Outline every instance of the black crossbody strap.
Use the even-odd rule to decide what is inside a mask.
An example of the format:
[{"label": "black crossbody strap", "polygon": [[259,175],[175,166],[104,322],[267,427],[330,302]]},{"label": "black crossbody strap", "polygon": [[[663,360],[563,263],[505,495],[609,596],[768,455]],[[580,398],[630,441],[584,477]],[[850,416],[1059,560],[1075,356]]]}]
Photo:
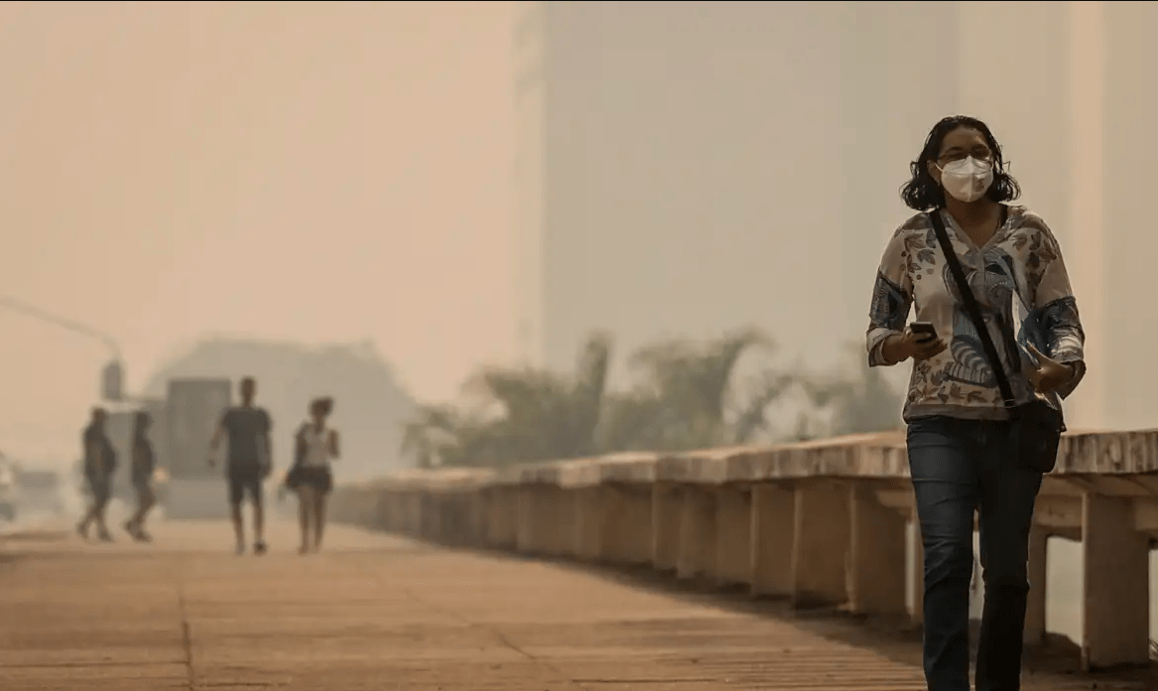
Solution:
[{"label": "black crossbody strap", "polygon": [[1005,407],[1010,410],[1015,407],[1016,401],[1009,381],[1004,370],[1000,357],[983,318],[982,313],[950,241],[939,209],[929,213],[936,234],[944,256],[955,281],[967,312],[977,332],[986,356],[994,373]]}]

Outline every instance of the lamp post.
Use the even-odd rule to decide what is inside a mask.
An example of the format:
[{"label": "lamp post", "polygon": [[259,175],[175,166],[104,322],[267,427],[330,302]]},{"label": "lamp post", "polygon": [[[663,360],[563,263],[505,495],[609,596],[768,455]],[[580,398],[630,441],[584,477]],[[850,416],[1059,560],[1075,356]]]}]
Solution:
[{"label": "lamp post", "polygon": [[124,368],[119,345],[111,336],[94,328],[54,314],[9,296],[0,296],[0,306],[63,329],[98,340],[110,350],[111,359],[102,370],[101,383],[101,395],[103,399],[112,402],[117,402],[125,400],[123,389]]}]

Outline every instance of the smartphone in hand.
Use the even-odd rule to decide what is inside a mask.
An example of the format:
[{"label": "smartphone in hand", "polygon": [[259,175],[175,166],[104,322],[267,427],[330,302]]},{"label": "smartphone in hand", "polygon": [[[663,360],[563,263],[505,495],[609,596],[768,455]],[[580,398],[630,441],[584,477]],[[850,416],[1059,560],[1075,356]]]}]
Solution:
[{"label": "smartphone in hand", "polygon": [[927,342],[937,338],[937,333],[935,328],[931,322],[918,321],[911,323],[910,328],[918,342]]}]

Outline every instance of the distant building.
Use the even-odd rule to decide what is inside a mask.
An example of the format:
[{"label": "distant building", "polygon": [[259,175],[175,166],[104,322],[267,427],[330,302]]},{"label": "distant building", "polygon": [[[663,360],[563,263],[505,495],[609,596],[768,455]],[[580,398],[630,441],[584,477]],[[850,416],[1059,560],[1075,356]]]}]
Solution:
[{"label": "distant building", "polygon": [[515,29],[517,142],[514,164],[522,274],[524,348],[528,359],[570,366],[579,340],[593,327],[608,327],[626,349],[666,334],[699,337],[750,323],[765,327],[790,348],[838,353],[839,341],[860,331],[882,242],[904,214],[895,192],[929,124],[955,106],[955,14],[951,3],[906,3],[905,11],[882,10],[880,3],[693,2],[519,2]]},{"label": "distant building", "polygon": [[1148,210],[1158,143],[1149,133],[1158,95],[1144,88],[1158,53],[1148,29],[1158,23],[1158,5],[1150,3],[1050,2],[518,2],[514,30],[517,144],[513,164],[520,275],[522,349],[526,360],[569,367],[581,339],[591,328],[607,328],[625,350],[666,334],[696,337],[751,323],[771,331],[789,354],[805,354],[816,364],[831,363],[843,341],[862,338],[871,283],[884,242],[908,213],[896,195],[930,125],[943,115],[964,111],[988,120],[1006,145],[1013,171],[1027,187],[1024,201],[1048,219],[1064,244],[1090,338],[1091,374],[1070,408],[1073,425],[1148,426],[1158,414],[1158,368],[1137,367],[1141,345],[1158,340],[1158,318],[1139,296],[1158,293],[1158,274],[1150,266],[1158,250]]}]

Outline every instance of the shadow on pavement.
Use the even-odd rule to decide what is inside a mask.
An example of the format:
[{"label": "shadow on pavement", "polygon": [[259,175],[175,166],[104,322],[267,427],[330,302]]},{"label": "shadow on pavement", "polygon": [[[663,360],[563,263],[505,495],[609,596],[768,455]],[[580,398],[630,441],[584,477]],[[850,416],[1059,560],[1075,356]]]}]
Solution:
[{"label": "shadow on pavement", "polygon": [[[872,651],[896,662],[921,667],[922,629],[906,617],[853,614],[838,607],[793,608],[786,598],[753,598],[746,593],[744,586],[722,587],[703,579],[677,579],[673,573],[658,571],[650,567],[594,564],[569,558],[549,558],[519,555],[497,550],[454,548],[484,556],[511,561],[547,563],[621,585],[649,589],[701,605],[710,606],[736,613],[767,617],[789,622],[801,629],[829,640]],[[1026,647],[1024,657],[1027,684],[1034,675],[1069,676],[1083,688],[1114,689],[1158,689],[1158,666],[1109,669],[1086,675],[1080,671],[1080,647],[1067,637],[1057,634],[1048,634],[1043,643]],[[975,647],[980,622],[973,620],[971,639]]]}]

